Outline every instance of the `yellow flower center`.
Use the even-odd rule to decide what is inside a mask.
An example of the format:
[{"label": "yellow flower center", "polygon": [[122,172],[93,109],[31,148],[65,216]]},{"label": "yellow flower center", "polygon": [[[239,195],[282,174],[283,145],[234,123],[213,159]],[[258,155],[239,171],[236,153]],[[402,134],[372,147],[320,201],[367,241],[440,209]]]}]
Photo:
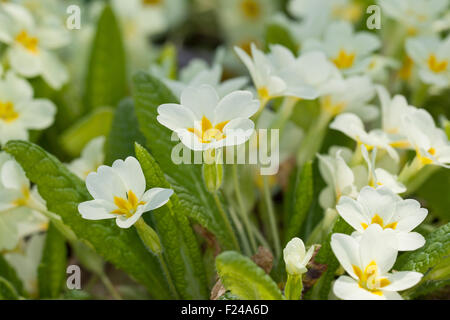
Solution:
[{"label": "yellow flower center", "polygon": [[268,91],[267,87],[262,87],[258,89],[258,95],[260,98],[260,100],[264,101],[269,99],[270,98],[269,89]]},{"label": "yellow flower center", "polygon": [[127,193],[127,199],[115,196],[114,198],[114,202],[117,207],[118,208],[110,212],[119,215],[123,215],[127,218],[129,218],[134,215],[139,205],[143,205],[147,202],[141,201],[139,201],[137,197],[131,189]]},{"label": "yellow flower center", "polygon": [[429,69],[436,73],[439,73],[447,70],[448,62],[447,60],[440,60],[440,62],[434,54],[431,54],[428,59],[428,65]]},{"label": "yellow flower center", "polygon": [[259,3],[257,1],[253,0],[245,0],[241,1],[241,9],[245,16],[250,19],[256,19],[260,17],[261,13],[261,7]]},{"label": "yellow flower center", "polygon": [[353,65],[355,57],[355,53],[351,52],[352,53],[347,53],[344,49],[340,49],[340,50],[336,58],[332,59],[332,60],[339,69],[344,69],[349,68]]},{"label": "yellow flower center", "polygon": [[321,105],[323,109],[331,115],[334,116],[338,114],[342,113],[346,106],[346,102],[339,102],[337,103],[333,102],[331,96],[326,96],[321,99]]},{"label": "yellow flower center", "polygon": [[[392,222],[388,224],[385,225],[383,219],[377,214],[376,214],[372,217],[371,224],[376,224],[380,225],[383,229],[389,229],[387,228],[396,229],[398,222]],[[367,227],[369,226],[365,223],[361,223],[361,226],[365,229],[369,228]]]},{"label": "yellow flower center", "polygon": [[390,282],[387,278],[383,278],[379,277],[378,271],[378,267],[375,261],[373,261],[367,265],[363,272],[358,266],[352,265],[354,273],[355,273],[359,280],[358,284],[362,288],[367,290],[376,295],[382,296],[382,292],[380,289],[390,284]]},{"label": "yellow flower center", "polygon": [[37,54],[39,50],[38,49],[38,44],[39,42],[37,38],[35,37],[30,36],[25,30],[23,30],[17,35],[15,40],[19,43],[26,49],[32,53]]},{"label": "yellow flower center", "polygon": [[357,22],[360,18],[362,14],[363,11],[360,4],[352,3],[350,5],[340,6],[336,6],[333,8],[332,13],[335,17],[352,22]]},{"label": "yellow flower center", "polygon": [[188,128],[187,130],[195,134],[201,143],[208,143],[214,140],[218,141],[223,139],[227,136],[223,133],[223,129],[229,121],[225,121],[218,124],[213,127],[211,121],[203,115],[201,122],[201,129],[193,128]]},{"label": "yellow flower center", "polygon": [[406,56],[404,60],[401,68],[398,73],[398,75],[401,79],[406,80],[407,80],[411,77],[413,64],[413,60],[408,56]]},{"label": "yellow flower center", "polygon": [[164,1],[162,0],[141,0],[143,5],[146,6],[153,6],[161,4]]},{"label": "yellow flower center", "polygon": [[26,206],[29,200],[30,196],[30,191],[28,187],[29,186],[22,186],[22,190],[21,188],[22,194],[23,196],[13,201],[13,205],[18,206]]},{"label": "yellow flower center", "polygon": [[4,102],[0,101],[0,119],[6,122],[11,122],[15,120],[19,117],[19,114],[14,110],[14,106],[12,102]]}]

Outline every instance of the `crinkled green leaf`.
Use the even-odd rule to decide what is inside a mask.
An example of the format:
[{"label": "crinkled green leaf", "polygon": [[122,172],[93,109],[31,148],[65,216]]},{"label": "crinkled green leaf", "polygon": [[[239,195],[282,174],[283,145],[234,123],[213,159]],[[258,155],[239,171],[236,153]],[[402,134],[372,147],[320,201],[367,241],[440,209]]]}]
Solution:
[{"label": "crinkled green leaf", "polygon": [[110,6],[105,6],[98,21],[96,33],[92,43],[87,73],[85,92],[85,102],[88,110],[104,106],[116,106],[122,98],[126,96],[127,81],[126,60],[124,48],[120,29],[116,18],[113,11]]},{"label": "crinkled green leaf", "polygon": [[14,287],[9,281],[2,277],[0,277],[0,300],[18,300],[19,296],[17,292]]},{"label": "crinkled green leaf", "polygon": [[105,147],[105,164],[110,165],[117,159],[124,159],[128,156],[134,156],[135,153],[134,148],[134,143],[138,142],[144,145],[145,139],[139,130],[138,123],[134,108],[133,101],[129,98],[128,98],[121,101],[115,112],[108,138],[107,139]]},{"label": "crinkled green leaf", "polygon": [[232,294],[236,295],[245,300],[282,300],[283,297],[275,282],[265,272],[250,259],[234,251],[226,251],[217,256],[216,261],[216,269],[225,288],[231,291]]},{"label": "crinkled green leaf", "polygon": [[42,257],[38,269],[38,274],[39,296],[43,299],[55,299],[59,297],[66,277],[67,255],[67,249],[65,239],[53,224],[50,223],[46,236]]},{"label": "crinkled green leaf", "polygon": [[134,98],[136,111],[141,131],[144,135],[147,141],[147,146],[154,157],[158,162],[166,175],[167,181],[171,184],[178,196],[182,206],[186,208],[187,215],[193,219],[213,233],[217,238],[222,248],[229,249],[233,247],[233,242],[232,237],[227,231],[225,223],[216,206],[213,198],[210,193],[206,190],[202,177],[201,165],[187,164],[176,165],[171,158],[172,149],[175,145],[182,143],[178,141],[171,141],[171,131],[160,124],[157,120],[157,107],[162,104],[167,103],[176,103],[177,99],[173,95],[171,91],[160,81],[153,77],[143,72],[134,76]]},{"label": "crinkled green leaf", "polygon": [[293,204],[294,211],[291,215],[289,221],[287,225],[287,230],[285,236],[285,242],[287,242],[292,238],[298,235],[302,227],[304,221],[311,206],[313,198],[313,176],[312,163],[308,161],[302,168],[302,169],[298,171],[296,185],[294,193],[294,206]]},{"label": "crinkled green leaf", "polygon": [[15,289],[20,295],[25,296],[25,294],[22,282],[18,276],[15,270],[6,260],[1,254],[0,257],[0,277],[5,279],[11,283]]},{"label": "crinkled green leaf", "polygon": [[78,211],[78,204],[91,198],[83,182],[71,172],[53,156],[47,153],[37,145],[24,141],[11,141],[5,146],[5,150],[15,157],[24,170],[28,178],[38,186],[39,193],[46,201],[49,210],[61,216],[64,223],[73,229],[77,237],[90,243],[96,251],[108,261],[126,272],[139,282],[145,285],[154,298],[161,299],[171,299],[170,291],[157,258],[148,252],[142,243],[134,228],[124,229],[117,227],[113,219],[93,221],[83,219]]},{"label": "crinkled green leaf", "polygon": [[59,138],[60,145],[67,153],[73,157],[78,157],[86,144],[94,138],[100,136],[107,136],[109,133],[114,113],[113,109],[109,107],[103,107],[95,110],[82,118],[73,125],[63,132]]},{"label": "crinkled green leaf", "polygon": [[[168,204],[156,210],[150,215],[145,215],[151,217],[155,224],[157,232],[162,242],[164,258],[167,260],[169,269],[174,280],[177,290],[183,299],[208,299],[208,293],[204,266],[197,240],[188,220],[185,209],[181,204],[178,195],[172,195]],[[136,143],[136,155],[142,167],[146,179],[147,189],[156,187],[171,188],[159,166],[151,155],[141,146]]]},{"label": "crinkled green leaf", "polygon": [[445,222],[450,221],[450,197],[446,196],[442,196],[442,190],[446,190],[450,184],[450,170],[444,168],[440,168],[434,173],[424,182],[416,192],[415,192],[420,199],[426,201],[426,205],[432,214],[440,218]]},{"label": "crinkled green leaf", "polygon": [[447,223],[426,236],[426,244],[421,248],[412,252],[403,253],[397,260],[394,269],[398,270],[413,271],[419,272],[425,275],[444,259],[450,255],[450,223]]},{"label": "crinkled green leaf", "polygon": [[450,279],[445,279],[447,280],[429,280],[425,281],[416,287],[412,292],[408,292],[407,298],[412,299],[423,297],[437,291],[442,288],[449,286],[450,286]]}]

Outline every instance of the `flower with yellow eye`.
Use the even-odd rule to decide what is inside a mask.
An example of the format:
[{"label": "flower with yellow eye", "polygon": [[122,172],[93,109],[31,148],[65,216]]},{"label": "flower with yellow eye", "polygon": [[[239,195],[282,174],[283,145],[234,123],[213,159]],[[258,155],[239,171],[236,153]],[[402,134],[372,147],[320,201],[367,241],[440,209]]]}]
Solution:
[{"label": "flower with yellow eye", "polygon": [[425,109],[417,109],[405,115],[403,119],[406,135],[412,148],[416,150],[416,156],[422,165],[431,164],[448,168],[450,168],[450,143],[444,130],[437,127],[431,115]]},{"label": "flower with yellow eye", "polygon": [[409,36],[415,36],[418,34],[423,34],[428,33],[431,31],[435,31],[433,24],[438,20],[440,15],[448,9],[448,0],[378,0],[378,3],[381,7],[383,14],[393,19],[402,24]]},{"label": "flower with yellow eye", "polygon": [[333,285],[333,292],[338,298],[346,300],[398,300],[402,298],[397,291],[402,291],[410,288],[417,284],[421,279],[423,275],[417,272],[405,271],[389,273],[393,266],[396,260],[398,252],[395,248],[395,238],[389,230],[384,230],[378,225],[372,225],[363,233],[361,237],[356,238],[348,235],[336,233],[331,236],[331,247],[336,257],[349,276],[344,275],[339,277]]},{"label": "flower with yellow eye", "polygon": [[391,158],[398,162],[399,158],[398,154],[394,148],[390,145],[390,141],[388,135],[381,130],[377,129],[372,130],[368,133],[365,129],[364,124],[360,118],[356,115],[351,113],[344,113],[337,116],[330,125],[331,129],[337,130],[343,133],[357,142],[359,145],[364,144],[368,150],[372,150],[375,146],[376,148],[386,150]]},{"label": "flower with yellow eye", "polygon": [[343,21],[339,21],[329,25],[322,40],[313,39],[307,40],[302,48],[302,52],[314,50],[322,50],[327,56],[343,73],[347,74],[364,73],[372,61],[371,56],[373,52],[380,48],[381,44],[380,40],[373,34],[364,31],[355,33],[351,23]]},{"label": "flower with yellow eye", "polygon": [[284,96],[308,100],[317,98],[322,92],[333,89],[341,84],[342,78],[336,67],[328,61],[323,53],[318,51],[314,51],[306,53],[296,58],[290,50],[280,45],[272,45],[270,53],[265,54],[252,43],[252,56],[250,57],[246,52],[239,48],[235,47],[236,52],[248,69],[261,101],[266,102],[272,98]]},{"label": "flower with yellow eye", "polygon": [[248,140],[254,131],[254,123],[249,118],[256,113],[259,107],[259,101],[254,99],[252,93],[248,91],[235,91],[220,99],[215,89],[208,85],[202,85],[198,87],[189,87],[184,90],[181,95],[180,104],[164,104],[158,107],[158,113],[157,120],[163,125],[177,133],[182,143],[192,150],[199,151],[211,149],[217,149],[226,146],[240,145]]},{"label": "flower with yellow eye", "polygon": [[427,216],[427,210],[421,207],[418,201],[411,199],[404,200],[392,191],[387,186],[381,186],[375,189],[369,186],[361,190],[356,200],[349,197],[342,196],[336,208],[340,216],[356,230],[355,235],[362,234],[371,225],[376,224],[385,229],[390,229],[395,237],[397,242],[396,244],[399,251],[404,251],[415,250],[421,247],[425,244],[425,240],[421,234],[411,231],[419,225]]},{"label": "flower with yellow eye", "polygon": [[81,179],[85,180],[89,173],[96,171],[99,166],[103,164],[105,156],[103,150],[105,142],[105,137],[101,136],[91,140],[84,148],[81,154],[81,157],[72,161],[71,163],[67,164],[67,166],[71,172],[75,173]]},{"label": "flower with yellow eye", "polygon": [[436,37],[421,37],[408,39],[406,43],[406,50],[408,54],[419,68],[419,75],[422,81],[425,83],[439,87],[445,88],[450,86],[450,36],[446,36],[448,37],[442,40]]},{"label": "flower with yellow eye", "polygon": [[9,71],[2,80],[0,77],[0,144],[4,145],[10,140],[20,139],[21,140],[28,140],[29,135],[28,130],[34,129],[41,130],[50,126],[53,122],[56,111],[56,107],[50,100],[44,99],[33,99],[33,89],[27,81],[18,77]]},{"label": "flower with yellow eye", "polygon": [[69,43],[69,37],[66,30],[61,26],[61,28],[37,26],[31,14],[23,7],[19,5],[11,3],[4,3],[0,12],[0,41],[8,45],[6,53],[9,63],[14,71],[20,75],[29,78],[35,77],[40,75],[53,89],[60,89],[64,83],[68,81],[68,73],[65,67],[59,60],[52,50],[61,48]]},{"label": "flower with yellow eye", "polygon": [[116,160],[111,167],[107,166],[100,166],[97,171],[89,174],[86,179],[86,187],[94,199],[79,204],[78,209],[82,217],[89,220],[98,220],[115,218],[118,226],[122,228],[129,228],[147,211],[154,210],[166,204],[174,190],[162,188],[155,188],[145,191],[146,184],[144,175],[138,161],[133,157],[128,157],[125,161],[121,160]]}]

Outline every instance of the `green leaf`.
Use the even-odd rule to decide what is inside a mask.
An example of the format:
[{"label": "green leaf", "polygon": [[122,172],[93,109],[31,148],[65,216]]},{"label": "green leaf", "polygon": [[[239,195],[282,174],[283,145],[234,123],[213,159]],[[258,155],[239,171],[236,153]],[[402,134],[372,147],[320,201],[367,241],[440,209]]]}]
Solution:
[{"label": "green leaf", "polygon": [[425,281],[412,290],[412,292],[408,292],[408,295],[407,295],[409,299],[414,299],[422,297],[430,294],[444,287],[449,286],[450,286],[450,279],[445,279],[447,280],[429,280]]},{"label": "green leaf", "polygon": [[228,232],[223,219],[216,205],[212,196],[206,189],[202,177],[202,169],[201,165],[188,164],[181,164],[177,165],[171,160],[171,155],[173,147],[182,142],[176,141],[171,141],[171,131],[160,124],[157,120],[157,107],[162,104],[167,103],[176,103],[177,99],[173,95],[171,91],[161,82],[155,78],[145,73],[141,72],[134,77],[134,94],[135,106],[141,131],[144,135],[147,141],[147,146],[166,174],[166,178],[177,194],[189,217],[193,219],[213,233],[217,238],[220,244],[223,249],[229,249],[233,248],[233,244],[232,235]]},{"label": "green leaf", "polygon": [[275,282],[267,275],[263,269],[258,266],[250,259],[234,251],[226,251],[217,256],[216,261],[216,269],[225,288],[242,299],[247,300],[282,300],[283,297]]},{"label": "green leaf", "polygon": [[20,295],[25,296],[25,293],[22,282],[18,276],[15,270],[6,260],[1,254],[0,257],[0,277],[6,280],[11,283],[11,284]]},{"label": "green leaf", "polygon": [[295,56],[298,51],[298,44],[294,40],[289,30],[283,26],[277,23],[272,23],[267,26],[266,31],[265,39],[266,43],[266,49],[269,49],[269,46],[275,44],[279,44],[284,46],[290,50]]},{"label": "green leaf", "polygon": [[315,263],[327,265],[327,269],[326,270],[319,279],[319,281],[314,285],[312,294],[314,298],[317,298],[323,300],[327,300],[331,288],[331,284],[334,279],[336,272],[340,265],[332,250],[331,245],[331,238],[332,234],[337,233],[349,234],[354,230],[351,226],[340,217],[338,217],[331,231],[321,245],[321,247],[317,254],[315,258]]},{"label": "green leaf", "polygon": [[103,107],[95,110],[78,121],[62,133],[59,139],[60,145],[70,156],[75,157],[79,156],[86,144],[94,138],[100,136],[107,136],[110,130],[112,121],[114,114],[113,109],[108,107]]},{"label": "green leaf", "polygon": [[66,276],[67,256],[67,249],[65,239],[52,223],[50,223],[47,233],[41,261],[38,268],[38,273],[39,295],[41,299],[55,299],[59,297]]},{"label": "green leaf", "polygon": [[14,287],[9,281],[2,277],[0,277],[0,300],[18,300],[19,298],[18,294]]},{"label": "green leaf", "polygon": [[450,223],[447,223],[426,236],[426,244],[421,248],[412,252],[403,253],[397,260],[394,269],[402,271],[414,271],[422,273],[426,276],[433,268],[450,255]]},{"label": "green leaf", "polygon": [[[174,194],[167,205],[160,208],[151,213],[146,215],[151,217],[154,222],[163,247],[163,254],[168,263],[169,269],[174,280],[175,286],[183,299],[207,299],[208,295],[207,284],[205,274],[206,274],[200,250],[194,233],[189,223],[184,206],[180,202],[178,196]],[[146,179],[147,189],[156,187],[171,188],[159,166],[151,155],[141,146],[136,143],[136,155],[142,167]]]},{"label": "green leaf", "polygon": [[91,49],[85,90],[85,102],[88,110],[104,106],[116,106],[122,98],[126,96],[126,84],[127,78],[125,53],[121,34],[117,20],[110,6],[105,6],[98,21],[96,32]]},{"label": "green leaf", "polygon": [[303,166],[301,170],[298,170],[296,185],[294,193],[294,211],[291,215],[289,221],[287,225],[287,230],[285,236],[285,241],[286,243],[292,238],[299,235],[301,229],[304,221],[311,206],[313,198],[313,177],[312,162],[310,161]]},{"label": "green leaf", "polygon": [[446,196],[442,196],[442,190],[447,189],[450,184],[450,170],[443,168],[439,168],[434,174],[425,181],[415,193],[421,200],[426,201],[426,205],[429,209],[431,213],[446,222],[450,222],[450,197]]},{"label": "green leaf", "polygon": [[46,201],[48,210],[61,216],[63,222],[73,230],[79,239],[89,242],[96,251],[108,261],[126,272],[137,281],[145,285],[155,299],[168,299],[173,298],[169,293],[169,287],[163,276],[163,272],[157,258],[149,253],[143,245],[134,228],[124,229],[117,227],[113,219],[92,221],[83,219],[78,211],[78,204],[91,199],[89,194],[85,187],[84,182],[73,174],[53,156],[47,153],[38,146],[26,141],[11,141],[3,149],[14,156],[24,170],[28,178],[38,186],[39,193]]},{"label": "green leaf", "polygon": [[115,111],[114,118],[112,122],[111,129],[105,145],[105,164],[110,165],[117,159],[124,159],[128,156],[134,156],[135,153],[134,148],[134,143],[138,142],[144,145],[145,139],[139,130],[138,123],[134,108],[133,101],[129,98],[128,98],[121,101]]}]

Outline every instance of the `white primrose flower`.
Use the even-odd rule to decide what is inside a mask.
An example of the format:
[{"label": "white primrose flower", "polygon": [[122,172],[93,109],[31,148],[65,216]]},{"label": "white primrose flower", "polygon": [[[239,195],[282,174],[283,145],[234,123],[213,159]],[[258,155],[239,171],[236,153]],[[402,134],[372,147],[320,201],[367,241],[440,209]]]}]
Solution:
[{"label": "white primrose flower", "polygon": [[329,86],[326,91],[322,92],[320,99],[321,108],[331,116],[334,116],[346,112],[351,112],[356,114],[366,121],[369,121],[375,119],[379,113],[377,108],[369,103],[375,95],[375,88],[373,83],[368,76],[353,76],[343,80],[342,80],[340,84],[335,86]]},{"label": "white primrose flower", "polygon": [[371,225],[376,224],[385,229],[390,229],[397,240],[396,244],[399,251],[404,251],[415,250],[421,247],[425,244],[425,240],[423,236],[416,232],[410,232],[415,228],[426,218],[428,212],[426,208],[421,208],[418,201],[411,199],[404,200],[392,191],[387,186],[382,186],[375,189],[369,186],[361,190],[356,200],[349,197],[343,196],[335,208],[344,220],[352,226],[356,231],[355,235],[362,234]]},{"label": "white primrose flower", "polygon": [[343,133],[354,140],[358,143],[358,145],[364,144],[368,150],[372,150],[375,146],[378,149],[382,149],[387,151],[391,158],[398,162],[399,158],[398,154],[394,148],[390,145],[390,141],[388,135],[380,129],[375,129],[369,132],[366,131],[364,125],[362,121],[359,117],[354,114],[350,113],[344,113],[337,116],[330,125],[331,129],[337,130]]},{"label": "white primrose flower", "polygon": [[393,266],[396,260],[398,252],[395,248],[395,238],[389,230],[383,230],[379,225],[372,225],[363,233],[361,237],[355,238],[348,235],[336,233],[331,236],[331,247],[336,257],[349,276],[344,275],[339,277],[333,285],[333,292],[338,298],[346,300],[401,300],[402,298],[397,291],[402,291],[412,287],[420,281],[423,275],[417,272],[405,271],[389,273]]},{"label": "white primrose flower", "polygon": [[304,242],[300,238],[296,237],[288,242],[286,246],[283,250],[283,257],[286,265],[286,269],[289,274],[294,275],[300,275],[307,272],[306,266],[311,259],[314,253],[315,248],[312,245],[306,252]]},{"label": "white primrose flower", "polygon": [[341,76],[338,70],[328,61],[323,53],[317,51],[305,53],[299,57],[295,57],[290,50],[280,45],[275,45],[271,46],[271,52],[266,55],[252,44],[252,58],[242,49],[235,47],[236,52],[246,66],[249,71],[259,96],[262,101],[267,101],[274,97],[287,96],[303,99],[315,99],[324,91],[330,90],[339,84]]},{"label": "white primrose flower", "polygon": [[441,166],[446,168],[450,168],[450,143],[444,130],[437,127],[431,115],[425,109],[417,109],[403,117],[406,134],[413,149],[415,149],[417,157],[423,165],[430,164]]},{"label": "white primrose flower", "polygon": [[343,21],[331,23],[326,31],[323,40],[311,39],[306,41],[302,48],[303,52],[314,50],[319,50],[325,52],[327,56],[340,70],[346,74],[352,74],[364,72],[370,64],[372,60],[371,56],[373,52],[380,48],[381,44],[380,40],[374,35],[368,32],[359,32],[355,33],[351,23]]},{"label": "white primrose flower", "polygon": [[22,76],[29,78],[35,77],[40,75],[53,89],[59,89],[68,81],[68,73],[65,66],[61,63],[53,51],[62,47],[69,43],[69,37],[66,30],[62,27],[58,28],[53,27],[37,26],[31,14],[22,6],[10,3],[3,3],[0,12],[0,41],[8,45],[6,55],[13,70]]},{"label": "white primrose flower", "polygon": [[81,157],[72,161],[71,163],[67,164],[68,169],[82,179],[85,180],[89,173],[96,171],[99,166],[103,164],[105,156],[103,150],[105,142],[105,137],[101,136],[91,140],[84,148],[81,153]]},{"label": "white primrose flower", "polygon": [[183,144],[192,150],[199,151],[211,149],[217,149],[226,146],[239,145],[246,142],[250,138],[254,131],[254,123],[249,118],[256,113],[260,105],[258,100],[253,99],[253,94],[249,91],[236,91],[231,93],[220,99],[214,88],[208,85],[202,85],[198,87],[189,87],[184,90],[181,95],[180,104],[164,104],[159,106],[157,120],[164,126],[177,133]]},{"label": "white primrose flower", "polygon": [[433,31],[433,24],[443,12],[445,12],[449,4],[448,0],[378,0],[378,4],[381,6],[383,13],[401,23],[406,29],[409,35],[412,36]]},{"label": "white primrose flower", "polygon": [[361,145],[361,149],[363,157],[367,163],[367,167],[368,185],[372,187],[376,187],[385,186],[395,193],[398,194],[402,193],[406,191],[406,187],[402,183],[398,181],[398,177],[392,174],[386,170],[382,168],[376,168],[376,160],[377,150],[375,147],[372,151],[372,157],[369,157],[369,153],[367,149],[364,145]]},{"label": "white primrose flower", "polygon": [[406,50],[408,54],[414,62],[419,68],[419,76],[423,82],[432,85],[445,88],[450,86],[450,36],[448,36],[442,40],[436,37],[423,37],[408,39],[406,43]]},{"label": "white primrose flower", "polygon": [[355,184],[355,177],[353,171],[347,164],[342,155],[344,150],[338,150],[335,155],[322,155],[318,154],[317,156],[319,160],[319,169],[321,174],[327,185],[327,187],[321,191],[319,198],[319,202],[322,208],[326,209],[329,208],[334,208],[336,204],[343,195],[355,198],[357,195],[357,190]]},{"label": "white primrose flower", "polygon": [[8,72],[3,79],[0,79],[0,144],[4,145],[10,140],[18,139],[23,140],[28,140],[28,130],[35,129],[44,129],[50,126],[53,122],[56,111],[56,107],[50,100],[44,99],[33,99],[33,89],[27,81],[18,77],[11,72]]},{"label": "white primrose flower", "polygon": [[388,136],[390,141],[390,145],[396,148],[409,148],[410,145],[407,139],[404,127],[404,122],[403,120],[404,116],[418,109],[413,106],[409,105],[405,97],[401,95],[395,95],[392,99],[385,87],[378,85],[376,88],[381,105],[382,115],[381,121],[382,129]]},{"label": "white primrose flower", "polygon": [[146,184],[144,175],[140,165],[136,158],[129,157],[124,160],[116,160],[111,167],[102,165],[98,168],[97,172],[91,172],[86,179],[86,187],[94,199],[79,204],[78,209],[82,217],[89,220],[98,220],[115,218],[117,225],[121,228],[129,228],[147,211],[154,210],[166,204],[173,193],[172,189],[156,188],[145,191]]},{"label": "white primrose flower", "polygon": [[27,179],[23,170],[17,162],[12,157],[2,151],[0,154],[0,250],[4,249],[11,250],[15,248],[21,238],[39,231],[46,230],[48,220],[40,213],[28,207],[28,205],[32,204],[45,209],[45,202],[40,196],[36,188],[31,189],[29,180]]}]

